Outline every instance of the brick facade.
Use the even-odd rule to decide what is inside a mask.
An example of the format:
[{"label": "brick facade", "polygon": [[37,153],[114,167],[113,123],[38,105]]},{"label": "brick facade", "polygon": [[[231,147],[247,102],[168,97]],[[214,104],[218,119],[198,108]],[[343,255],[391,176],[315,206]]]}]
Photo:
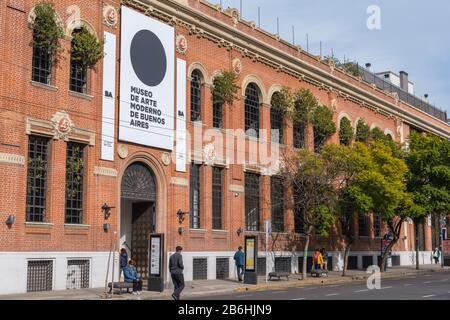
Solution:
[{"label": "brick facade", "polygon": [[[112,231],[120,231],[121,207],[120,194],[121,178],[128,166],[137,161],[144,163],[153,171],[157,182],[156,231],[166,234],[166,249],[171,252],[176,245],[182,245],[188,253],[230,253],[243,243],[243,234],[238,235],[237,230],[245,227],[244,212],[244,192],[235,192],[244,188],[244,166],[231,164],[224,169],[223,215],[223,230],[212,230],[212,166],[204,165],[201,169],[201,230],[189,230],[189,217],[180,225],[176,215],[177,210],[189,211],[189,173],[176,172],[174,163],[165,166],[161,160],[164,151],[149,148],[116,140],[115,162],[100,161],[102,119],[102,61],[88,76],[88,94],[77,94],[69,91],[70,36],[60,42],[64,49],[63,57],[54,69],[51,86],[31,82],[32,56],[31,42],[33,33],[28,24],[30,11],[38,1],[26,0],[5,0],[0,5],[0,126],[0,153],[22,157],[22,163],[0,161],[2,187],[0,191],[0,251],[13,253],[40,252],[110,252],[112,242],[121,243]],[[270,129],[270,96],[281,86],[310,89],[321,103],[333,108],[336,124],[345,114],[355,127],[358,118],[363,118],[372,127],[376,126],[391,134],[396,141],[406,142],[411,126],[450,136],[449,125],[442,122],[320,61],[316,58],[244,22],[238,22],[235,27],[230,14],[198,0],[184,1],[149,1],[155,8],[149,14],[164,21],[176,8],[179,12],[174,24],[176,33],[186,36],[188,47],[186,55],[176,53],[177,57],[186,60],[190,72],[197,67],[203,74],[202,107],[202,126],[206,129],[213,127],[211,85],[213,77],[219,70],[230,70],[234,59],[239,59],[243,66],[239,81],[244,95],[246,84],[253,82],[259,86],[261,102],[260,128]],[[26,204],[28,135],[39,131],[39,125],[27,125],[31,119],[47,124],[58,111],[66,111],[77,129],[82,130],[85,138],[71,136],[68,140],[86,142],[86,159],[83,225],[64,224],[67,140],[51,137],[47,192],[46,223],[27,223],[25,215]],[[102,15],[103,5],[108,4],[120,9],[120,1],[78,0],[74,2],[80,9],[82,21],[101,39],[104,31],[120,36],[120,23],[114,28],[104,25]],[[282,252],[302,251],[302,238],[294,235],[293,211],[285,210],[286,234],[282,234],[273,249]],[[224,105],[224,129],[244,129],[244,97],[230,106]],[[228,45],[228,38],[221,37],[226,30],[240,39],[247,37],[249,52],[266,52],[285,60],[285,65],[276,67],[277,61],[263,61],[264,53],[256,57]],[[260,222],[270,218],[270,177],[262,175]],[[358,252],[379,252],[379,241],[371,231],[369,237],[359,239],[352,249]],[[336,227],[329,238],[315,240],[310,247],[326,246],[330,251],[342,249],[342,240]],[[73,12],[69,10],[74,1],[55,1],[55,8],[66,30],[66,23]],[[394,251],[409,251],[414,249],[413,225],[407,225],[406,239],[399,242]],[[292,124],[287,121],[285,128],[285,148],[292,149],[293,137]],[[208,24],[222,42],[218,43],[201,32],[203,24]],[[289,74],[288,65],[295,69],[300,64],[305,71],[304,78]],[[105,202],[113,207],[111,217],[105,221],[101,207]],[[128,1],[129,5],[138,10],[145,10],[147,1]],[[426,227],[426,252],[431,250],[431,230]],[[123,159],[117,155],[120,145],[128,147],[128,156]],[[3,223],[11,213],[16,216],[15,223],[10,227]],[[185,16],[199,20],[197,29],[192,29],[193,23],[183,20]],[[190,113],[190,74],[188,74],[188,116]],[[118,116],[119,104],[116,96],[116,133],[119,125]],[[194,134],[194,124],[188,123],[188,132]],[[106,233],[103,228],[104,223],[110,223],[110,230]],[[353,90],[353,96],[346,95],[344,88]],[[338,133],[329,142],[339,143]],[[179,235],[178,228],[183,227],[185,232]],[[109,169],[111,174],[98,173]],[[312,133],[310,127],[308,134],[310,142]],[[117,45],[117,58],[121,52]],[[117,93],[119,75],[117,70]]]}]

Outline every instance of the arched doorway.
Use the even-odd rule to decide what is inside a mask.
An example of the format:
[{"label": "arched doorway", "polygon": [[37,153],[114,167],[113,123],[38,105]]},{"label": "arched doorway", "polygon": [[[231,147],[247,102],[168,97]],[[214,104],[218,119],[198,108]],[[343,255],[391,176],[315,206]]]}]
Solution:
[{"label": "arched doorway", "polygon": [[122,178],[121,185],[121,210],[120,243],[122,248],[126,248],[130,257],[135,261],[137,269],[144,279],[147,279],[149,270],[148,259],[149,234],[155,232],[156,228],[156,210],[157,188],[155,178],[153,172],[144,164],[140,162],[135,162],[126,169]]}]

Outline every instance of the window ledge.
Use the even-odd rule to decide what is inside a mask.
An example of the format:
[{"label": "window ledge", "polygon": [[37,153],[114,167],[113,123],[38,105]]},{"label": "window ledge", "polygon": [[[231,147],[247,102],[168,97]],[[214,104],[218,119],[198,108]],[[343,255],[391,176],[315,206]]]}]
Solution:
[{"label": "window ledge", "polygon": [[205,233],[208,231],[205,229],[191,229],[193,228],[189,229],[190,232],[197,233]]},{"label": "window ledge", "polygon": [[66,228],[73,229],[88,229],[92,226],[89,225],[79,224],[64,224],[65,229]]},{"label": "window ledge", "polygon": [[228,232],[230,231],[226,230],[213,229],[212,232],[215,233],[230,233]]},{"label": "window ledge", "polygon": [[81,93],[69,90],[69,95],[75,97],[90,101],[92,101],[94,97],[85,93]]},{"label": "window ledge", "polygon": [[54,92],[58,91],[58,87],[52,85],[46,84],[31,80],[30,83],[32,86],[43,89],[49,90]]},{"label": "window ledge", "polygon": [[53,223],[49,223],[33,222],[25,222],[25,226],[27,227],[34,228],[53,228],[54,224]]},{"label": "window ledge", "polygon": [[197,121],[190,121],[190,124],[195,127],[198,127],[205,128],[208,126],[201,121],[203,120],[199,120]]}]

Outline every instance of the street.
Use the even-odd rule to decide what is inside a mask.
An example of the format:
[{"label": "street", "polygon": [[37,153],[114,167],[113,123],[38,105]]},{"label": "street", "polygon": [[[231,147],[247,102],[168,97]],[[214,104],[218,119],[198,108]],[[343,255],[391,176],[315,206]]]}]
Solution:
[{"label": "street", "polygon": [[[250,292],[226,295],[209,296],[208,299],[215,300],[450,300],[450,272],[437,273],[432,272],[415,276],[406,277],[399,279],[390,279],[385,281],[381,280],[381,289],[375,290],[369,290],[365,283],[360,282],[356,283],[318,286],[317,285],[298,288],[286,288],[282,290],[277,290]],[[200,297],[191,300],[202,300],[206,297]]]}]

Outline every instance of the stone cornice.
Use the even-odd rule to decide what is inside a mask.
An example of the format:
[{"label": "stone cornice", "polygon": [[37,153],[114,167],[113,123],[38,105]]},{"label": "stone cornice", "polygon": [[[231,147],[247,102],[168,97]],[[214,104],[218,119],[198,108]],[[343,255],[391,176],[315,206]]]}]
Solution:
[{"label": "stone cornice", "polygon": [[[197,10],[188,7],[172,0],[163,1],[149,0],[128,0],[123,3],[171,25],[177,25],[188,30],[190,34],[209,40],[222,47],[239,52],[242,56],[263,64],[305,82],[315,86],[320,90],[324,90],[328,92],[334,92],[337,96],[384,115],[392,119],[400,118],[405,122],[425,130],[450,139],[450,126],[441,120],[434,118],[432,119],[443,125],[441,126],[428,122],[406,110],[397,103],[392,103],[376,95],[371,91],[375,90],[385,95],[387,99],[394,99],[391,94],[382,91],[347,74],[348,77],[353,78],[363,85],[367,86],[367,90],[355,85],[335,75],[339,70],[330,68],[330,71],[324,70],[267,43],[248,35],[234,27]],[[427,117],[432,116],[412,106],[402,102],[402,104],[419,112]]]}]

